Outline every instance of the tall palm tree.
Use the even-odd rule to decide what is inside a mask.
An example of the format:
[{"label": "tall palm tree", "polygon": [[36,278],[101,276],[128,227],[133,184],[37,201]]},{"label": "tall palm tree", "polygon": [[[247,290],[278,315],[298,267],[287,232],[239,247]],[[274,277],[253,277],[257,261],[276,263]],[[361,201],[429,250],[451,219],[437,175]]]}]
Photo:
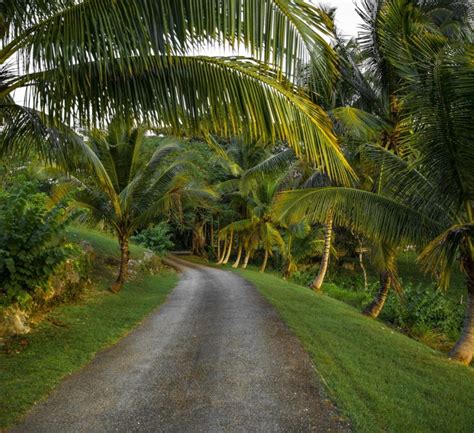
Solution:
[{"label": "tall palm tree", "polygon": [[[337,43],[335,49],[339,56],[340,76],[334,87],[323,92],[319,82],[309,73],[304,76],[305,86],[314,87],[316,95],[314,101],[325,108],[335,120],[336,128],[343,142],[350,145],[371,142],[392,150],[396,155],[402,146],[400,142],[403,138],[401,134],[402,125],[400,91],[404,85],[404,81],[397,67],[393,64],[390,51],[387,46],[390,40],[400,40],[399,31],[402,27],[409,33],[414,22],[410,14],[418,14],[416,18],[426,25],[439,27],[448,40],[459,37],[464,32],[454,29],[462,29],[466,14],[466,1],[452,3],[441,0],[429,2],[417,2],[401,0],[364,0],[357,10],[363,21],[362,30],[359,34],[358,44],[354,45],[352,41],[345,43],[334,27],[334,38]],[[391,285],[397,288],[393,256],[377,253],[375,257],[387,259],[384,265],[378,260],[381,284],[375,299],[366,310],[367,314],[376,317],[383,306],[387,290]],[[358,188],[376,191],[383,172],[375,175],[372,179],[366,175],[363,166],[361,171],[355,168],[359,175]],[[321,271],[313,283],[313,287],[319,288],[324,277],[325,261],[323,256]],[[324,222],[331,232],[331,211],[329,211]],[[389,39],[387,33],[391,27],[392,32]],[[376,245],[376,251],[380,251],[381,245]],[[392,246],[390,250],[395,251],[396,246]]]},{"label": "tall palm tree", "polygon": [[[36,145],[49,154],[74,134],[64,126],[104,124],[115,115],[145,119],[173,134],[201,135],[208,132],[223,136],[238,135],[244,130],[255,139],[285,139],[296,151],[323,166],[330,175],[347,181],[350,172],[333,134],[330,120],[323,109],[310,101],[295,83],[295,72],[300,64],[312,60],[327,64],[326,71],[334,66],[334,56],[325,38],[330,24],[325,13],[307,1],[273,0],[119,0],[109,3],[102,0],[62,0],[51,2],[40,0],[5,0],[1,2],[2,21],[0,25],[0,116],[4,124],[2,150],[26,148]],[[251,57],[211,57],[198,54],[210,44],[225,49],[246,50]],[[19,88],[26,90],[25,105],[15,103],[11,94]]]},{"label": "tall palm tree", "polygon": [[[82,145],[83,154],[75,164],[76,169],[74,175],[68,175],[65,184],[56,191],[57,198],[73,190],[74,206],[87,209],[93,219],[103,221],[112,227],[118,238],[121,253],[120,268],[116,281],[112,287],[112,292],[118,292],[126,280],[129,261],[129,240],[136,230],[147,225],[159,216],[164,216],[171,211],[179,212],[183,201],[197,196],[206,197],[212,195],[209,191],[193,183],[192,166],[185,155],[177,156],[177,152],[180,148],[175,139],[161,145],[152,152],[147,152],[144,145],[145,127],[135,127],[128,122],[115,119],[107,131],[93,130],[88,134],[88,141]],[[72,173],[71,166],[65,163],[60,168],[67,173]]]},{"label": "tall palm tree", "polygon": [[[302,214],[314,220],[321,220],[329,208],[333,208],[340,224],[350,226],[374,240],[392,245],[408,240],[423,249],[419,258],[425,269],[439,277],[440,285],[447,288],[452,268],[458,263],[465,275],[468,295],[465,320],[462,335],[450,353],[451,357],[467,364],[471,362],[474,352],[474,250],[473,246],[474,154],[472,144],[472,119],[474,115],[474,67],[472,60],[474,52],[470,41],[449,39],[441,32],[434,31],[430,23],[426,24],[423,14],[401,0],[393,0],[384,6],[383,15],[385,19],[381,40],[392,66],[404,84],[400,93],[400,135],[398,155],[377,144],[364,146],[362,151],[375,170],[383,173],[379,194],[347,188],[328,188],[290,192],[281,197],[276,208],[282,214]],[[408,32],[400,34],[400,21],[410,24]]]}]

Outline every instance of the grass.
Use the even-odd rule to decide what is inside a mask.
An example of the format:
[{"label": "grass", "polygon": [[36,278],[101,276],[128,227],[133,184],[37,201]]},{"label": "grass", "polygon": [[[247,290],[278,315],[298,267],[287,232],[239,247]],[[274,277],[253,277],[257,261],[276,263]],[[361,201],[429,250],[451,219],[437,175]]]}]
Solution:
[{"label": "grass", "polygon": [[472,433],[474,429],[473,397],[474,393],[474,369],[463,366],[448,360],[444,355],[404,335],[394,331],[382,323],[364,317],[353,307],[324,295],[317,295],[306,288],[283,280],[273,275],[261,274],[253,270],[237,270],[239,274],[256,285],[259,291],[274,305],[293,332],[297,335],[312,358],[331,395],[345,416],[350,417],[357,432],[386,432],[403,433],[442,432]]},{"label": "grass", "polygon": [[[107,268],[104,264],[104,259],[109,256],[114,257],[118,254],[118,248],[115,240],[98,232],[83,228],[74,228],[69,231],[70,240],[87,240],[94,248],[97,254],[95,274],[103,274],[93,291],[88,293],[82,300],[73,304],[60,306],[48,314],[47,319],[39,324],[32,333],[17,340],[12,354],[0,353],[0,428],[11,425],[35,403],[43,398],[67,375],[75,371],[92,359],[97,351],[113,344],[139,323],[150,312],[164,302],[177,281],[176,273],[168,272],[155,276],[148,276],[128,282],[119,295],[110,294],[106,289],[113,277],[112,269]],[[143,253],[143,249],[132,246],[132,256],[138,257]]]},{"label": "grass", "polygon": [[[68,227],[67,234],[68,239],[75,242],[84,241],[92,245],[96,254],[101,257],[114,257],[118,259],[119,251],[119,245],[117,239],[112,234],[108,234],[103,232],[91,229],[86,226],[77,225],[77,226]],[[142,257],[146,249],[138,245],[131,244],[130,247],[131,259],[138,259]]]}]

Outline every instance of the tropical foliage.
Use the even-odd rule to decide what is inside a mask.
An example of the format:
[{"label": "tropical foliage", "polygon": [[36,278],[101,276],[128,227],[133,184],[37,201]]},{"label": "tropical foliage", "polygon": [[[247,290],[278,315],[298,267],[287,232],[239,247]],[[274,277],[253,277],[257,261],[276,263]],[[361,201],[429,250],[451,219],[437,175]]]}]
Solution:
[{"label": "tropical foliage", "polygon": [[[372,29],[366,40],[370,49],[374,76],[376,67],[385,65],[398,90],[393,96],[389,106],[398,123],[392,125],[391,133],[385,131],[375,143],[363,145],[359,150],[367,173],[377,180],[377,192],[369,192],[348,188],[329,188],[288,192],[280,198],[276,209],[281,215],[296,219],[302,214],[314,221],[322,221],[329,208],[335,211],[336,223],[352,227],[369,238],[391,245],[414,243],[422,249],[420,260],[426,270],[435,273],[443,287],[447,287],[452,269],[457,261],[466,275],[468,294],[473,297],[472,198],[474,182],[471,169],[474,155],[470,143],[469,120],[473,114],[474,71],[472,61],[472,45],[463,32],[446,32],[446,27],[432,28],[432,9],[414,8],[410,2],[389,1],[373,4],[371,19],[366,15],[368,29]],[[472,303],[468,301],[464,333],[450,355],[469,364],[474,352]],[[453,14],[453,28],[462,28]],[[406,34],[399,34],[403,24],[408,26]],[[382,59],[374,50],[384,48]]]},{"label": "tropical foliage", "polygon": [[[1,3],[0,98],[2,184],[9,182],[9,161],[40,160],[48,166],[48,192],[58,202],[69,196],[74,206],[87,210],[81,217],[112,230],[118,238],[121,253],[120,270],[112,291],[118,292],[127,278],[130,239],[160,254],[174,246],[234,267],[256,264],[262,272],[271,267],[287,277],[306,275],[311,287],[319,292],[329,275],[343,269],[364,275],[364,296],[374,295],[362,312],[371,317],[383,317],[384,305],[400,316],[399,325],[424,321],[402,312],[401,304],[429,300],[428,317],[441,298],[403,289],[403,276],[398,267],[399,257],[406,250],[416,250],[420,269],[433,274],[439,287],[448,289],[453,271],[465,275],[467,299],[463,333],[450,356],[469,365],[474,353],[474,153],[472,145],[474,106],[474,52],[472,34],[472,5],[466,0],[361,0],[357,9],[364,23],[358,38],[346,40],[334,24],[334,11],[303,0],[117,0],[110,6],[99,0],[79,1],[6,0]],[[47,208],[46,199],[27,186],[18,193],[2,192],[0,223],[11,248],[20,241],[21,249],[1,251],[0,272],[4,296],[20,298],[42,282],[48,271],[66,257],[55,243],[66,220],[62,206]],[[37,275],[14,277],[16,258],[37,231],[38,221],[47,221],[44,238],[39,238]],[[369,290],[365,257],[370,258],[369,271],[379,283]],[[204,56],[208,46],[236,55]],[[14,95],[20,88],[25,94],[23,105],[15,101]],[[454,335],[457,317],[445,327]]]},{"label": "tropical foliage", "polygon": [[139,229],[151,224],[157,216],[181,211],[183,201],[194,199],[199,196],[209,196],[210,192],[193,182],[192,165],[186,154],[176,155],[180,148],[176,140],[165,140],[155,149],[146,149],[144,142],[146,127],[134,126],[127,121],[115,119],[107,131],[93,130],[89,133],[88,138],[82,145],[82,154],[73,162],[78,168],[72,175],[73,167],[65,163],[57,167],[67,176],[55,191],[56,200],[72,192],[74,199],[73,205],[87,210],[90,217],[97,221],[102,221],[110,225],[118,237],[121,253],[120,270],[112,291],[116,292],[120,290],[127,276],[129,257],[129,239]]},{"label": "tropical foliage", "polygon": [[[197,135],[209,132],[224,136],[237,135],[244,131],[255,139],[284,139],[298,152],[317,162],[333,175],[347,181],[351,172],[340,150],[328,116],[322,108],[313,103],[295,83],[295,73],[300,63],[313,58],[327,69],[334,69],[334,53],[324,37],[331,22],[323,11],[311,5],[280,0],[247,0],[235,2],[226,0],[187,0],[183,2],[141,0],[116,2],[113,7],[105,7],[101,1],[84,1],[64,0],[57,2],[7,0],[2,2],[1,99],[1,114],[5,124],[2,150],[28,148],[36,144],[46,155],[73,146],[74,133],[64,126],[72,127],[78,120],[83,125],[105,124],[110,117],[119,116],[148,120],[169,133]],[[226,48],[246,49],[252,57],[209,57],[198,54],[210,43]],[[18,88],[26,89],[25,106],[15,103],[11,93]]]},{"label": "tropical foliage", "polygon": [[30,302],[36,290],[45,291],[48,287],[48,280],[54,273],[58,266],[65,262],[73,252],[73,246],[64,242],[64,229],[68,222],[64,205],[51,206],[47,195],[37,191],[36,185],[30,182],[14,186],[5,191],[0,192],[0,305],[9,305],[15,301],[25,306]]}]

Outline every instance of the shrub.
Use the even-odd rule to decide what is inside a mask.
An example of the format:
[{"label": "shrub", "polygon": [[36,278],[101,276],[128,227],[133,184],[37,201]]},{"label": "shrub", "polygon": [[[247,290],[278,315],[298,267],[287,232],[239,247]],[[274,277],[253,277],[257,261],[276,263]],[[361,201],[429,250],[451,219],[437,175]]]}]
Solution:
[{"label": "shrub", "polygon": [[460,330],[462,326],[463,310],[462,306],[457,304],[447,297],[445,293],[434,287],[424,287],[420,285],[414,286],[409,284],[404,286],[403,296],[400,297],[393,293],[389,297],[383,310],[381,316],[382,319],[410,332],[417,335],[427,332],[434,332],[446,335],[452,339],[456,339],[459,335]]},{"label": "shrub", "polygon": [[49,277],[53,274],[58,265],[62,264],[73,250],[73,246],[65,244],[61,235],[67,222],[64,208],[60,206],[48,208],[48,197],[42,193],[38,193],[34,184],[30,183],[23,183],[0,193],[0,304],[8,305],[14,302],[24,305],[29,303],[34,292],[38,290],[47,290]]},{"label": "shrub", "polygon": [[166,223],[163,222],[142,231],[138,234],[132,238],[133,241],[151,250],[155,253],[161,255],[165,253],[174,247],[174,243],[171,241],[170,226]]}]

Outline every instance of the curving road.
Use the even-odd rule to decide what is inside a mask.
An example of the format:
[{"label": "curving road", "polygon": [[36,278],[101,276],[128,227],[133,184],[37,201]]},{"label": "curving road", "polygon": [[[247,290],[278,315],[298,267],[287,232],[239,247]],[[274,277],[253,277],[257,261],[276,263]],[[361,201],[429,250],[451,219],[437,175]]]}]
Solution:
[{"label": "curving road", "polygon": [[164,306],[149,317],[135,330],[110,349],[100,352],[89,365],[66,379],[45,401],[34,408],[19,426],[11,429],[12,433],[43,433],[174,432],[178,433],[243,432],[326,432],[349,431],[348,425],[342,421],[333,405],[327,400],[322,386],[315,374],[309,358],[269,304],[260,296],[252,285],[233,273],[188,263],[174,258],[174,265],[181,268],[183,277]]}]

